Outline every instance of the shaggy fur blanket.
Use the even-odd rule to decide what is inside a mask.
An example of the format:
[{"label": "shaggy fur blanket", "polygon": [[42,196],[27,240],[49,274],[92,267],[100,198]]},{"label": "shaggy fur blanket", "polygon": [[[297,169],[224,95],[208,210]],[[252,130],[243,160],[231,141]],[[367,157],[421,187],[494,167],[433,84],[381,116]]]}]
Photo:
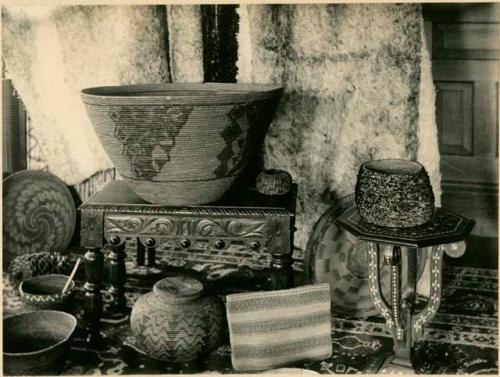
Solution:
[{"label": "shaggy fur blanket", "polygon": [[83,87],[169,81],[167,55],[165,48],[165,14],[162,7],[149,6],[2,6],[2,44],[7,78],[11,78],[15,87],[29,112],[31,133],[37,140],[50,171],[57,175],[70,185],[81,182],[95,173],[112,166],[101,146],[85,112],[79,92]]},{"label": "shaggy fur blanket", "polygon": [[188,82],[190,83],[203,82],[204,75],[203,62],[203,49],[201,25],[201,18],[200,5],[171,5],[167,7],[170,66],[172,78],[172,82]]},{"label": "shaggy fur blanket", "polygon": [[[319,5],[240,5],[239,10],[238,82],[280,83],[285,87],[285,94],[266,138],[264,155],[266,166],[287,169],[299,185],[299,194],[296,245],[303,250],[316,220],[337,199],[353,192],[359,165],[364,161],[381,158],[403,158],[421,161],[429,173],[435,194],[436,204],[440,205],[440,176],[434,104],[435,100],[429,54],[424,43],[421,7],[417,4],[325,4]],[[3,54],[8,74],[29,110],[33,131],[43,149],[50,169],[69,184],[78,183],[98,171],[111,166],[92,129],[79,97],[80,88],[96,85],[173,81],[200,82],[203,78],[201,19],[199,6],[167,6],[167,13],[154,6],[114,6],[4,7],[2,14],[2,29]]]},{"label": "shaggy fur blanket", "polygon": [[423,43],[423,25],[420,5],[373,4],[353,5],[249,5],[240,7],[239,58],[239,82],[279,83],[285,87],[284,96],[266,138],[264,155],[266,166],[287,169],[299,185],[299,193],[296,246],[304,248],[311,230],[319,216],[337,199],[353,192],[360,163],[368,160],[386,158],[401,158],[421,161],[429,172],[438,204],[440,195],[439,154],[437,147],[437,130],[434,119],[433,94],[429,56]]}]

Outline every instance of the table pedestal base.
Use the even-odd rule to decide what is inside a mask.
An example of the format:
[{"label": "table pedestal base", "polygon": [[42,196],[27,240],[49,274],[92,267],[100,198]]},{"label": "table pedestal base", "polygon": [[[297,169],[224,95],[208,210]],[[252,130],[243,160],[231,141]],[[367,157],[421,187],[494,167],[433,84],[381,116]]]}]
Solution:
[{"label": "table pedestal base", "polygon": [[[417,248],[404,247],[400,245],[392,245],[377,243],[371,243],[368,253],[370,294],[377,309],[385,317],[387,330],[392,334],[394,345],[394,355],[387,359],[382,368],[412,369],[412,348],[416,340],[422,335],[424,325],[428,323],[436,313],[440,303],[441,293],[442,260],[444,248],[440,245],[432,247],[428,256],[420,250],[421,257],[426,257],[430,262],[431,277],[429,299],[423,310],[419,312],[415,310],[417,275]],[[380,271],[380,261],[383,257],[383,263],[390,267],[391,292],[388,301],[382,294],[379,281]]]},{"label": "table pedestal base", "polygon": [[409,374],[414,375],[415,371],[412,366],[409,362],[405,360],[397,359],[393,356],[388,356],[384,361],[380,368],[378,372],[380,374]]},{"label": "table pedestal base", "polygon": [[[460,257],[465,251],[465,239],[473,228],[475,222],[441,208],[436,208],[432,220],[421,226],[410,228],[399,228],[383,227],[368,223],[362,220],[355,205],[342,214],[335,223],[346,229],[359,239],[369,242],[368,257],[368,278],[370,295],[375,306],[385,319],[387,331],[392,334],[394,345],[392,359],[387,361],[386,365],[406,369],[411,368],[412,348],[415,342],[422,336],[424,327],[435,315],[440,304],[441,294],[442,261],[444,252],[453,257]],[[427,260],[431,278],[427,305],[421,310],[417,310],[415,305],[417,296],[417,264],[419,257]],[[380,284],[380,272],[382,262],[390,269],[390,290],[389,297],[384,297]]]}]

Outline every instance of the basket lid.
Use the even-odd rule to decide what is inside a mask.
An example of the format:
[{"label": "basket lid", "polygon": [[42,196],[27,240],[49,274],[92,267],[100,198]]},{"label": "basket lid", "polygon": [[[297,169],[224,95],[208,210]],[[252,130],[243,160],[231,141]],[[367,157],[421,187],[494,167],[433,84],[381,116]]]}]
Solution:
[{"label": "basket lid", "polygon": [[154,284],[153,289],[154,294],[165,300],[172,301],[188,301],[197,298],[202,292],[204,288],[203,283],[198,280],[188,276],[180,275],[175,275],[163,279]]}]

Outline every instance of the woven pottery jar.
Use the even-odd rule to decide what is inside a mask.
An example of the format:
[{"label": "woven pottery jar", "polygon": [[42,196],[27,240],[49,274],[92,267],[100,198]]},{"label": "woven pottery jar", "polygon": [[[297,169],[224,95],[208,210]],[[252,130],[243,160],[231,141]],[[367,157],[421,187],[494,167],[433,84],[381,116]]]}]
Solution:
[{"label": "woven pottery jar", "polygon": [[148,202],[166,205],[198,205],[216,201],[227,191],[252,157],[256,156],[256,150],[262,143],[282,92],[282,88],[273,85],[208,83],[194,84],[167,83],[159,84],[91,88],[82,90],[82,98],[88,114],[102,145],[121,176],[136,193]]},{"label": "woven pottery jar", "polygon": [[153,291],[139,298],[133,307],[130,320],[132,331],[136,339],[136,344],[143,352],[156,359],[169,362],[182,363],[195,360],[212,351],[225,340],[227,330],[224,305],[219,298],[204,291],[202,283],[194,278],[179,275],[160,280],[153,287]]},{"label": "woven pottery jar", "polygon": [[413,161],[393,159],[368,161],[360,166],[355,192],[355,201],[360,217],[368,223],[380,226],[404,228],[422,225],[431,220],[434,210],[434,196],[428,175],[423,166],[417,162]]}]

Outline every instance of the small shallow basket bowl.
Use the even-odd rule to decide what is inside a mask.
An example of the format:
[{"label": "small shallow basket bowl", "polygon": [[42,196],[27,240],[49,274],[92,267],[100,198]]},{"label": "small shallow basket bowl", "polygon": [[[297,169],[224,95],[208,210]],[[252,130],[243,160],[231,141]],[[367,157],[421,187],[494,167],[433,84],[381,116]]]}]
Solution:
[{"label": "small shallow basket bowl", "polygon": [[72,315],[61,311],[41,310],[14,315],[3,320],[3,350],[4,374],[9,375],[55,375],[60,373],[63,369],[77,323],[77,319]]},{"label": "small shallow basket bowl", "polygon": [[216,201],[227,191],[249,161],[257,155],[257,148],[261,145],[273,116],[283,89],[274,85],[205,83],[201,84],[157,84],[90,88],[82,90],[82,100],[101,143],[120,175],[137,194],[148,202],[167,205],[198,205]]},{"label": "small shallow basket bowl", "polygon": [[63,295],[62,291],[69,277],[65,275],[57,274],[48,274],[39,276],[23,281],[19,287],[19,293],[24,304],[31,310],[46,309],[67,311],[71,308],[71,304],[73,296],[75,285],[73,280],[64,294]]}]

